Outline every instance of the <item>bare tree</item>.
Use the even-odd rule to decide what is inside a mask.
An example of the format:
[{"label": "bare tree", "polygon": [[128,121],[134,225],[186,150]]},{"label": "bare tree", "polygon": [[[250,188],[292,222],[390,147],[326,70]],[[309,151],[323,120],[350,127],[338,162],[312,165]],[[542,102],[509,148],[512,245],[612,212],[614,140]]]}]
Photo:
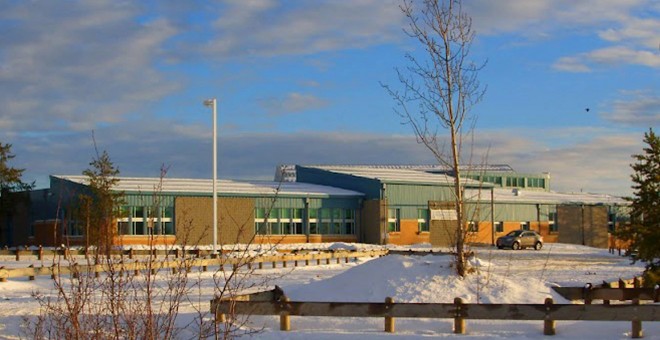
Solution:
[{"label": "bare tree", "polygon": [[[425,0],[419,1],[403,0],[400,8],[407,19],[408,25],[404,32],[419,43],[424,52],[418,55],[413,53],[406,54],[409,65],[402,70],[396,69],[402,89],[396,89],[387,85],[382,85],[396,102],[395,111],[412,127],[418,141],[431,151],[439,163],[448,167],[453,175],[453,189],[457,219],[455,241],[457,275],[464,276],[467,271],[464,247],[465,241],[465,215],[463,191],[463,181],[460,167],[463,138],[472,125],[471,109],[483,96],[485,90],[480,84],[476,76],[486,63],[476,64],[469,60],[470,50],[475,34],[471,26],[472,20],[463,10],[461,0]],[[440,130],[447,130],[449,145],[445,141]]]}]

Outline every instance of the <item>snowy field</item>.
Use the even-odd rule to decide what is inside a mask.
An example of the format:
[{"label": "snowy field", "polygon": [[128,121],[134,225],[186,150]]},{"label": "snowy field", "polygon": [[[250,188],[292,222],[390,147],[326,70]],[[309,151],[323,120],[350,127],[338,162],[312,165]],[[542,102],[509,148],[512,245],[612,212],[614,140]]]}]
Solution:
[{"label": "snowy field", "polygon": [[[552,297],[556,303],[571,303],[553,292],[551,286],[582,286],[588,282],[596,284],[641,275],[643,264],[631,265],[628,258],[610,254],[605,250],[565,244],[547,244],[542,251],[527,250],[517,251],[495,249],[490,247],[474,248],[477,257],[471,260],[476,272],[461,280],[452,274],[451,257],[440,255],[412,256],[393,255],[372,259],[361,259],[355,262],[317,266],[266,269],[255,271],[250,279],[258,284],[263,282],[263,289],[269,289],[276,284],[283,288],[286,295],[293,301],[382,302],[390,295],[397,302],[425,302],[450,303],[457,296],[469,303],[542,303],[546,297]],[[520,339],[543,338],[541,321],[485,321],[467,320],[467,335],[452,334],[453,319],[396,319],[396,334],[383,333],[383,318],[345,318],[291,317],[292,332],[279,332],[279,317],[251,316],[250,323],[251,328],[261,331],[253,336],[260,339],[369,339],[392,338],[419,339],[431,337],[456,337],[462,339],[486,339],[495,338]],[[20,339],[22,317],[38,315],[39,305],[32,297],[33,292],[52,294],[52,281],[45,275],[33,281],[22,278],[0,283],[0,339]],[[609,339],[630,338],[631,322],[585,322],[557,321],[557,335],[550,339]],[[206,311],[213,296],[213,270],[189,273],[191,284],[198,283],[192,291],[194,295],[182,308],[177,323],[181,326],[188,325],[197,314],[195,308]],[[660,339],[660,324],[656,322],[644,322],[645,339]],[[323,248],[374,249],[370,245],[324,244]],[[194,326],[189,326],[179,334],[182,339],[192,338],[196,334]],[[9,267],[18,265],[10,258],[4,258],[0,264]],[[286,245],[288,249],[309,249],[310,245]],[[30,260],[26,257],[19,266],[29,266]],[[32,264],[41,265],[34,259]],[[422,245],[417,248],[429,249]]]}]

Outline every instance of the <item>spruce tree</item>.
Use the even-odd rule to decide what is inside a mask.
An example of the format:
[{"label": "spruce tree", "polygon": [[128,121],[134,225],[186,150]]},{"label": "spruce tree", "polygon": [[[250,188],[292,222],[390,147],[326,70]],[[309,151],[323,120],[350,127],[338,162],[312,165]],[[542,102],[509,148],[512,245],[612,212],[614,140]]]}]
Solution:
[{"label": "spruce tree", "polygon": [[98,150],[95,157],[90,163],[90,167],[82,173],[88,178],[91,195],[84,194],[79,197],[80,209],[83,213],[86,223],[86,233],[87,243],[97,246],[97,256],[99,253],[109,256],[113,244],[113,240],[117,233],[116,228],[116,219],[118,216],[118,207],[123,203],[123,192],[118,192],[112,189],[119,183],[119,169],[115,167],[106,151],[99,155]]},{"label": "spruce tree", "polygon": [[631,224],[626,233],[633,249],[637,251],[635,258],[646,262],[646,274],[647,284],[653,285],[660,282],[660,138],[654,133],[653,129],[649,129],[644,138],[645,147],[643,153],[634,155],[635,163],[630,165],[635,172],[631,175],[633,183],[634,196],[628,199],[631,203]]}]

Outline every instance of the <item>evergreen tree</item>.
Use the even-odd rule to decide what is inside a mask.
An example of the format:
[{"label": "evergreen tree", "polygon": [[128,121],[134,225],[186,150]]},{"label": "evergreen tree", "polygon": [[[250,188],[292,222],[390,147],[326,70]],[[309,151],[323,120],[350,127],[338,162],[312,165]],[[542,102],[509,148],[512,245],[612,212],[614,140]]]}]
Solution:
[{"label": "evergreen tree", "polygon": [[29,184],[22,181],[22,176],[25,169],[14,168],[7,164],[16,156],[11,151],[12,144],[4,144],[0,143],[0,211],[6,211],[11,210],[13,203],[9,193],[20,191],[30,190],[33,186],[33,184]]},{"label": "evergreen tree", "polygon": [[634,196],[628,199],[631,203],[631,224],[625,236],[631,241],[632,248],[637,251],[636,258],[646,262],[646,274],[647,284],[655,284],[660,282],[660,139],[650,128],[649,132],[645,134],[644,143],[648,145],[644,149],[642,154],[632,155],[636,162],[630,165],[635,172],[631,175],[633,183]]},{"label": "evergreen tree", "polygon": [[112,190],[118,183],[119,169],[115,167],[106,151],[99,155],[98,150],[95,159],[89,163],[90,167],[82,173],[88,177],[91,195],[84,194],[79,197],[79,206],[83,220],[86,225],[85,229],[87,243],[93,245],[97,246],[97,254],[104,254],[108,257],[112,248],[113,240],[116,235],[116,219],[118,216],[118,207],[123,203],[123,193]]}]

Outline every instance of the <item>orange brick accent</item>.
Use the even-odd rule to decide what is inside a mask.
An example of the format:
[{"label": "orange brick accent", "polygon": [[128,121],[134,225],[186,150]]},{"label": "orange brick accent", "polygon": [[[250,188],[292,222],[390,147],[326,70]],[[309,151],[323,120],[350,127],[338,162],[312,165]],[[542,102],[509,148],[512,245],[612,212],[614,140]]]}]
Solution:
[{"label": "orange brick accent", "polygon": [[418,227],[418,222],[415,218],[415,220],[400,220],[400,232],[388,232],[387,244],[403,245],[407,245],[419,243],[430,243],[429,232],[419,232]]}]

